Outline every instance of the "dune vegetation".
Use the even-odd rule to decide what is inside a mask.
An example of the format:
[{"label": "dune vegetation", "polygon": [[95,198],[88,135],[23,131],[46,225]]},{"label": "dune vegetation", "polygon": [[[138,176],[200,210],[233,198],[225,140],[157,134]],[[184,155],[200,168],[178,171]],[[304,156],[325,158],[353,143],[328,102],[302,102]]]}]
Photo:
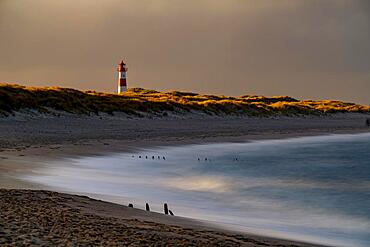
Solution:
[{"label": "dune vegetation", "polygon": [[173,91],[164,93],[156,91],[139,88],[130,89],[127,93],[121,95],[90,91],[81,91],[69,88],[49,87],[29,87],[13,84],[0,83],[0,114],[6,116],[15,112],[25,110],[35,110],[42,113],[53,113],[61,111],[70,113],[83,114],[95,114],[104,113],[113,114],[116,112],[122,112],[139,117],[147,115],[164,116],[171,114],[183,115],[187,113],[191,113],[224,116],[224,115],[245,116],[304,115],[321,115],[331,113],[344,113],[348,112],[361,113],[370,113],[370,106],[359,105],[352,103],[330,100],[315,101],[307,100],[302,101],[286,96],[281,96],[269,97],[249,95],[238,97],[221,96],[211,95],[203,95],[195,93]]}]

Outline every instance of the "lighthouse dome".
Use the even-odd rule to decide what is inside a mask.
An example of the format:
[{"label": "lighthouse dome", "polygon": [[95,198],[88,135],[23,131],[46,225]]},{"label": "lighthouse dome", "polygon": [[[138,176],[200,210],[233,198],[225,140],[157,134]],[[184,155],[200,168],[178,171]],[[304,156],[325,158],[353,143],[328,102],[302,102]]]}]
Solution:
[{"label": "lighthouse dome", "polygon": [[126,71],[127,70],[125,62],[122,60],[119,64],[117,70],[120,71]]}]

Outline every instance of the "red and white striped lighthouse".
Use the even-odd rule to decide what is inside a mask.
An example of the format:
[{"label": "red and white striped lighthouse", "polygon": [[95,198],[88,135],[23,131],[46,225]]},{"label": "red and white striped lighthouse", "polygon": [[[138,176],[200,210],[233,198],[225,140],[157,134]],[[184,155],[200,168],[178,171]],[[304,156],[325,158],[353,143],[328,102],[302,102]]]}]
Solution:
[{"label": "red and white striped lighthouse", "polygon": [[118,66],[117,71],[119,72],[118,75],[118,94],[120,94],[124,92],[127,92],[127,84],[126,73],[128,69],[127,69],[126,65],[123,60],[122,60]]}]

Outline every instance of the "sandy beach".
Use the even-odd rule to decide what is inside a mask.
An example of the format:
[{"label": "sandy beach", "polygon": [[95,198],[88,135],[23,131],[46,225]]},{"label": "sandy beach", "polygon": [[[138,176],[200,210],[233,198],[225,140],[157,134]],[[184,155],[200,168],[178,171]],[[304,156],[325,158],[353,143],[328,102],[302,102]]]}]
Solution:
[{"label": "sandy beach", "polygon": [[229,232],[207,226],[199,222],[155,213],[150,213],[120,205],[96,200],[90,198],[47,191],[13,190],[0,189],[0,246],[129,246],[303,246],[317,246],[307,244]]},{"label": "sandy beach", "polygon": [[0,245],[6,246],[15,244],[37,246],[48,246],[52,245],[67,246],[169,246],[316,246],[314,245],[225,231],[198,221],[143,211],[116,204],[99,201],[85,197],[45,191],[18,190],[22,189],[45,189],[36,184],[28,183],[16,179],[17,175],[31,173],[35,167],[40,166],[39,160],[58,160],[66,157],[93,156],[132,150],[139,147],[178,145],[211,142],[237,142],[262,139],[270,139],[340,133],[356,133],[369,132],[369,128],[365,126],[365,120],[368,115],[358,114],[338,114],[331,116],[317,117],[253,118],[171,118],[154,119],[142,118],[128,118],[122,115],[86,116],[64,115],[60,117],[50,116],[34,116],[17,114],[16,116],[0,119],[0,187],[5,189],[0,189]]},{"label": "sandy beach", "polygon": [[[43,115],[37,114],[33,115],[16,113],[13,117],[0,118],[0,152],[5,153],[15,151],[29,151],[33,149],[39,149],[44,147],[51,153],[63,150],[64,154],[78,152],[96,154],[100,152],[112,152],[122,150],[127,150],[131,147],[178,145],[209,142],[232,142],[305,136],[341,133],[355,133],[368,132],[369,128],[365,125],[365,121],[369,114],[346,113],[323,116],[307,116],[264,118],[234,117],[219,117],[192,115],[163,118],[133,118],[123,114],[93,116],[66,114],[59,116]],[[72,146],[71,150],[67,149]]]}]

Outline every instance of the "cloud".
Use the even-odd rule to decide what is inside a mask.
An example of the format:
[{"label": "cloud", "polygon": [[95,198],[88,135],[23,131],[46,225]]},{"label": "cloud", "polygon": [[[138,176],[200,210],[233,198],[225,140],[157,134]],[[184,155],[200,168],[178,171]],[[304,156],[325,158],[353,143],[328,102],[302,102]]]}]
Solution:
[{"label": "cloud", "polygon": [[90,1],[84,0],[74,1],[68,0],[64,1],[28,0],[20,1],[0,0],[0,67],[1,81],[17,81],[32,84],[57,84],[80,88],[113,91],[115,87],[114,71],[116,62],[123,57],[129,62],[129,85],[161,89],[175,89],[238,95],[247,93],[272,95],[287,94],[300,98],[335,98],[360,102],[369,104],[370,74],[368,65],[370,61],[370,10],[368,1],[329,1],[307,0],[300,1],[288,0],[275,1],[237,0],[222,1],[200,0],[172,0],[144,1],[124,0]]}]

